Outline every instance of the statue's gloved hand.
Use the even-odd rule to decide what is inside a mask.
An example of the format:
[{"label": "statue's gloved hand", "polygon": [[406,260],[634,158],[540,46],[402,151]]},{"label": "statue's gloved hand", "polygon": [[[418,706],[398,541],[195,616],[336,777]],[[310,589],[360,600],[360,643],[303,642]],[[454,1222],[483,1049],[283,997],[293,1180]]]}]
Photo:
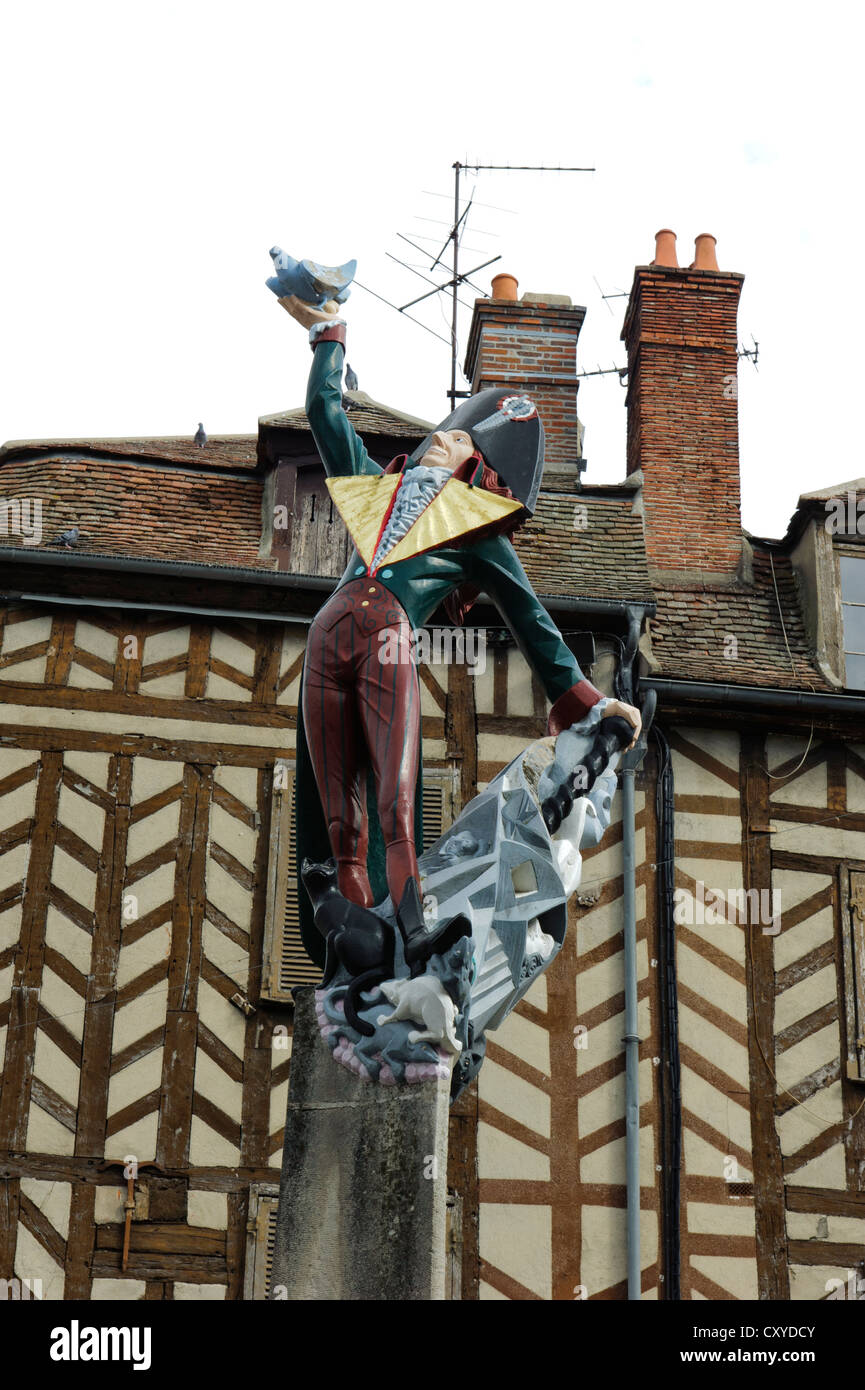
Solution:
[{"label": "statue's gloved hand", "polygon": [[318,309],[307,303],[296,296],[292,295],[278,299],[279,304],[306,329],[310,329],[316,324],[329,322],[339,314],[340,306],[333,300],[327,301],[322,309]]},{"label": "statue's gloved hand", "polygon": [[633,748],[639,737],[642,726],[642,718],[638,709],[615,698],[609,698],[603,711],[602,718],[606,718],[615,715],[622,716],[631,724],[635,731],[634,736],[626,751]]}]

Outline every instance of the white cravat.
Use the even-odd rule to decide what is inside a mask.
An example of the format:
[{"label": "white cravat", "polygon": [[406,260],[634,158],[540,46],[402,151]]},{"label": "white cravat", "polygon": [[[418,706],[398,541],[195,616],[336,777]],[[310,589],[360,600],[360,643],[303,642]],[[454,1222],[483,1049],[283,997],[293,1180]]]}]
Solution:
[{"label": "white cravat", "polygon": [[419,515],[441,489],[451,475],[451,470],[443,467],[429,467],[419,464],[404,472],[396,497],[393,509],[375,552],[370,569],[374,571],[389,552],[407,532]]}]

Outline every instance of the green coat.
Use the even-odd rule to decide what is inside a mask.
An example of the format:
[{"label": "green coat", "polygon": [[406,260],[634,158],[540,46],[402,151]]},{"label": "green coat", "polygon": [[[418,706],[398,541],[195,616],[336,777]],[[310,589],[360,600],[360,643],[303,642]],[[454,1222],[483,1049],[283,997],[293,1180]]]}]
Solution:
[{"label": "green coat", "polygon": [[[484,591],[494,602],[553,705],[564,696],[572,700],[574,687],[583,683],[583,697],[590,691],[589,704],[599,695],[584,680],[580,667],[535,593],[510,540],[500,534],[472,536],[471,532],[451,541],[377,569],[374,577],[398,599],[413,628],[422,628],[442,602],[457,589],[468,584]],[[328,477],[377,476],[384,471],[370,456],[341,406],[341,383],[344,349],[338,341],[321,341],[315,347],[305,410]],[[298,715],[298,868],[303,858],[326,859],[331,853],[306,745],[300,705]],[[376,902],[385,898],[384,853],[371,785],[367,788],[370,813],[369,873]],[[323,962],[323,942],[313,926],[307,896],[301,889],[301,923],[305,945],[312,958]],[[339,586],[368,571],[355,549]],[[419,781],[416,799],[416,843],[422,844]],[[583,712],[578,701],[565,722],[569,723]]]}]

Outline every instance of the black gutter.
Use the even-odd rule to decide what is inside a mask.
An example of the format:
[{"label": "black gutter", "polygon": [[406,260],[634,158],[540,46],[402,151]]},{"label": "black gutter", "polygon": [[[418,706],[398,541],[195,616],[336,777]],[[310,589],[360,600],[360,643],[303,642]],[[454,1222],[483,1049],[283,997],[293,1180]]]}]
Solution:
[{"label": "black gutter", "polygon": [[55,550],[32,550],[21,547],[0,547],[0,563],[5,561],[98,571],[147,574],[159,577],[190,578],[218,577],[246,584],[261,584],[271,587],[329,590],[335,587],[337,580],[327,577],[299,575],[285,571],[265,570],[192,562],[173,562],[156,559],[140,559],[116,555],[82,554],[63,548]]},{"label": "black gutter", "polygon": [[[7,561],[20,563],[123,573],[144,574],[174,578],[190,578],[215,577],[244,584],[260,584],[265,587],[308,590],[330,593],[337,587],[338,578],[299,574],[287,571],[256,569],[203,563],[164,561],[159,559],[77,552],[63,548],[50,550],[0,546],[0,564]],[[638,601],[542,594],[538,596],[548,609],[566,612],[607,612],[625,615],[628,607],[636,608],[649,617],[654,616],[656,609],[654,602],[645,600]]]},{"label": "black gutter", "polygon": [[647,676],[641,679],[641,687],[656,690],[659,700],[665,698],[786,713],[797,712],[807,715],[865,715],[865,693],[859,695],[846,693],[830,694],[811,691],[799,691],[770,687],[747,687],[724,683],[685,681]]}]

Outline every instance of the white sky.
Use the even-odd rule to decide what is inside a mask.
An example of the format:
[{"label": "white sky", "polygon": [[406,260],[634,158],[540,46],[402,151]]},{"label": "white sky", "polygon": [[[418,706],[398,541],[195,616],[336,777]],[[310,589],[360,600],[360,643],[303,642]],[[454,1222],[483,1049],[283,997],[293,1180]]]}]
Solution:
[{"label": "white sky", "polygon": [[[421,264],[395,233],[446,237],[447,229],[420,220],[450,217],[453,160],[596,166],[595,174],[487,174],[466,180],[483,204],[470,219],[464,268],[497,253],[503,260],[478,278],[508,269],[526,290],[564,292],[589,309],[579,352],[579,370],[625,363],[619,336],[625,299],[604,304],[599,293],[630,289],[634,264],[650,262],[659,226],[678,231],[680,264],[692,261],[694,234],[712,231],[721,268],[746,274],[739,319],[740,342],[760,341],[759,371],[740,363],[740,417],[744,524],[756,534],[782,535],[799,493],[865,474],[856,425],[862,391],[861,6],[846,4],[713,3],[517,4],[479,0],[429,5],[335,0],[314,8],[266,3],[22,4],[3,9],[0,171],[4,213],[0,227],[0,439],[193,433],[200,419],[210,433],[254,433],[258,416],[302,403],[309,360],[305,336],[265,288],[271,244],[329,263],[358,257],[358,279],[400,304],[424,290],[421,281],[386,258],[386,251]],[[348,304],[350,361],[372,397],[432,420],[446,414],[450,349],[356,288]],[[614,376],[586,380],[579,393],[591,482],[609,482],[625,475],[625,393]],[[421,313],[428,326],[447,331],[436,302]],[[470,314],[459,326],[463,350]]]}]

